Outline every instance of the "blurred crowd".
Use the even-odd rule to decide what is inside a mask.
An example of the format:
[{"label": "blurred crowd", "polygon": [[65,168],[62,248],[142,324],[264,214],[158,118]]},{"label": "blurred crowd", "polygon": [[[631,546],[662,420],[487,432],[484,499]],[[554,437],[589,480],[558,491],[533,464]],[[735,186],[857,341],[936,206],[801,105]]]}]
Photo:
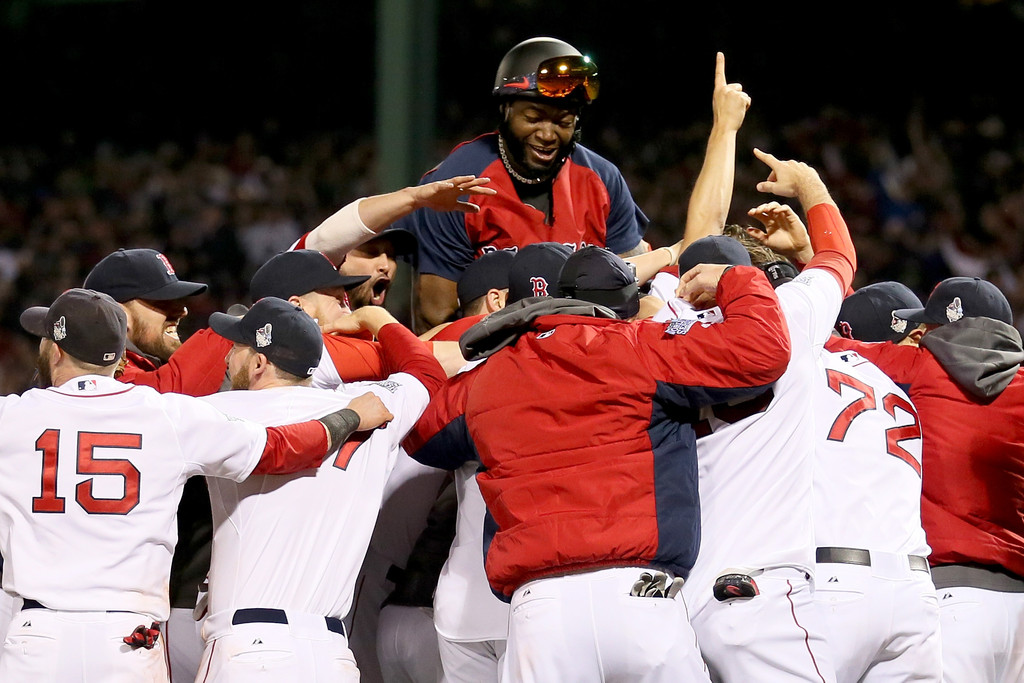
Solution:
[{"label": "blurred crowd", "polygon": [[[198,299],[182,337],[206,324],[209,313],[246,300],[247,283],[256,268],[346,203],[358,197],[395,189],[375,187],[373,139],[325,133],[292,140],[243,133],[228,141],[201,137],[187,143],[167,142],[145,149],[125,149],[114,141],[86,147],[70,140],[50,150],[30,145],[0,148],[0,393],[20,392],[31,383],[36,343],[20,330],[16,317],[26,306],[49,303],[64,289],[81,285],[86,273],[102,257],[120,247],[152,247],[165,253],[183,278],[210,284],[209,292]],[[767,124],[752,111],[740,133],[732,221],[746,224],[746,210],[763,201],[754,188],[767,171],[749,152],[754,146],[782,157],[802,159],[821,171],[850,226],[858,252],[859,268],[855,287],[882,279],[904,282],[924,298],[935,283],[952,275],[980,276],[997,284],[1010,299],[1018,328],[1024,320],[1024,139],[995,114],[974,120],[929,119],[923,109],[913,111],[900,126],[830,107],[811,117],[780,126]],[[614,128],[587,128],[583,142],[620,166],[637,202],[652,221],[646,237],[655,248],[676,241],[682,232],[690,190],[702,164],[711,116],[637,141]]]}]

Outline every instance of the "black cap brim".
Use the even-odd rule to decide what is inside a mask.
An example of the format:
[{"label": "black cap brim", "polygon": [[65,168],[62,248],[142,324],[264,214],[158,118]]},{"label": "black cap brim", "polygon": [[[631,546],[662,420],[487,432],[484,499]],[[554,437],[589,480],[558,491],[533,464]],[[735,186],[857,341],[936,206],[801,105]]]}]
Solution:
[{"label": "black cap brim", "polygon": [[25,310],[20,317],[20,323],[24,330],[35,336],[42,338],[47,338],[45,327],[45,319],[48,312],[48,307],[36,306]]},{"label": "black cap brim", "polygon": [[387,239],[392,246],[395,256],[414,256],[418,251],[418,241],[413,233],[402,228],[389,228],[368,239],[363,243],[368,243],[380,239]]},{"label": "black cap brim", "polygon": [[927,316],[926,309],[922,308],[910,308],[893,310],[891,314],[898,318],[912,322],[919,323],[940,324],[944,324],[949,321],[943,320],[933,320]]},{"label": "black cap brim", "polygon": [[210,315],[209,322],[210,328],[219,335],[233,342],[248,345],[249,341],[242,331],[242,319],[239,317],[220,312],[215,312]]},{"label": "black cap brim", "polygon": [[150,292],[138,294],[132,298],[157,301],[165,301],[191,297],[205,292],[209,288],[206,284],[177,280]]}]

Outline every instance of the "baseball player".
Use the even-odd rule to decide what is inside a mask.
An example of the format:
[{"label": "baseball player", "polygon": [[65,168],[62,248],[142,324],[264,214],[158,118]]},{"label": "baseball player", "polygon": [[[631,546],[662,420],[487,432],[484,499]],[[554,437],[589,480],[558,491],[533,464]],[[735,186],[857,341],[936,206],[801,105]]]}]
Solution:
[{"label": "baseball player", "polygon": [[[454,471],[458,502],[455,539],[438,580],[434,603],[434,617],[445,683],[486,683],[499,681],[508,632],[509,605],[495,596],[488,585],[483,554],[486,507],[476,480],[479,463],[473,458]],[[537,242],[519,249],[511,260],[506,277],[508,305],[531,297],[558,295],[558,277],[565,262],[573,252],[565,245],[549,242]],[[469,265],[463,275],[472,273],[498,254],[507,252],[495,252],[483,256]],[[463,325],[461,319],[442,330],[438,337],[444,337]],[[473,368],[483,360],[468,364],[464,371]],[[471,323],[477,322],[484,316],[477,316]]]},{"label": "baseball player", "polygon": [[352,332],[367,330],[380,340],[386,366],[393,372],[379,383],[351,383],[338,392],[312,388],[310,378],[322,352],[322,333],[310,317],[286,301],[268,297],[256,303],[242,318],[213,313],[210,326],[236,343],[228,359],[233,388],[250,390],[223,392],[205,399],[223,412],[269,425],[298,420],[344,405],[369,391],[385,405],[389,425],[346,443],[335,457],[324,461],[314,475],[251,477],[243,482],[209,481],[215,528],[209,586],[209,614],[203,626],[206,649],[200,671],[201,680],[264,680],[315,681],[360,680],[341,621],[351,606],[357,571],[369,542],[387,478],[396,461],[400,441],[422,412],[432,391],[444,381],[444,373],[424,345],[380,307],[365,307],[348,317]]},{"label": "baseball player", "polygon": [[83,287],[108,294],[125,309],[128,322],[128,341],[125,356],[115,376],[122,381],[152,387],[161,392],[172,392],[198,396],[214,393],[220,388],[225,372],[224,358],[231,344],[209,330],[198,330],[183,345],[178,336],[178,326],[187,313],[187,300],[206,291],[207,285],[178,279],[174,267],[162,253],[148,248],[118,249],[104,258],[93,267],[86,278]]},{"label": "baseball player", "polygon": [[906,390],[920,416],[922,435],[922,521],[931,550],[929,558],[939,606],[943,682],[999,683],[1024,680],[1024,536],[1021,512],[1024,507],[1024,461],[1020,444],[1024,442],[1024,351],[1007,298],[991,283],[974,277],[951,277],[937,284],[924,305],[890,311],[898,319],[927,325],[919,347],[833,338],[829,349],[855,352],[869,359]]},{"label": "baseball player", "polygon": [[[115,377],[121,381],[152,387],[161,393],[172,392],[196,396],[210,395],[220,389],[226,373],[225,357],[232,344],[209,329],[198,330],[182,344],[178,336],[178,326],[186,313],[188,299],[207,291],[205,284],[179,280],[171,263],[162,253],[148,248],[118,249],[104,258],[93,267],[85,279],[84,287],[109,294],[126,312],[128,333],[126,351]],[[205,483],[199,477],[185,482],[178,514],[178,544],[172,561],[170,587],[171,615],[162,626],[174,683],[190,683],[195,677],[202,648],[192,615],[199,587],[208,570],[208,547],[203,540],[209,537],[211,520]]]},{"label": "baseball player", "polygon": [[642,240],[648,221],[633,200],[621,172],[612,163],[579,144],[580,116],[597,95],[599,84],[596,64],[570,44],[551,37],[535,37],[517,44],[506,53],[498,66],[491,94],[501,118],[497,130],[458,145],[445,160],[424,175],[420,183],[428,183],[436,178],[469,174],[490,178],[497,195],[479,197],[479,213],[416,211],[394,224],[414,232],[419,243],[417,331],[422,332],[450,319],[457,307],[456,284],[463,269],[474,259],[491,250],[517,248],[536,241],[556,241],[577,248],[587,245],[605,246],[622,255],[646,252],[649,246]]},{"label": "baseball player", "polygon": [[[813,602],[814,540],[812,520],[812,478],[815,441],[811,394],[822,346],[829,335],[845,291],[853,278],[855,255],[848,231],[824,184],[813,169],[796,161],[782,161],[757,149],[754,154],[772,169],[767,181],[757,184],[760,191],[798,197],[807,210],[815,255],[799,277],[776,288],[793,345],[792,357],[782,378],[759,397],[744,403],[703,408],[697,428],[697,456],[700,478],[702,545],[692,572],[683,588],[698,641],[714,681],[779,680],[834,681],[822,620]],[[783,222],[766,204],[754,211],[774,236]],[[750,623],[771,624],[760,631],[761,637],[748,637]],[[708,297],[688,301],[703,310],[715,302]]]},{"label": "baseball player", "polygon": [[[316,250],[300,249],[278,254],[258,269],[250,283],[250,293],[254,300],[272,295],[292,302],[317,322],[323,332],[324,354],[311,380],[315,388],[335,389],[348,382],[385,379],[388,374],[380,343],[353,333],[349,325],[350,312],[345,288],[365,281],[365,277],[341,276],[326,256]],[[376,527],[358,582],[353,614],[348,617],[349,645],[360,663],[362,679],[371,683],[380,679],[376,653],[377,612],[394,585],[385,579],[392,566],[401,568],[426,523],[427,515],[443,483],[444,473],[420,464],[401,453],[389,477]],[[445,344],[458,354],[458,345],[452,342],[431,343],[435,353]],[[464,363],[458,355],[457,367]]]},{"label": "baseball player", "polygon": [[[930,552],[921,523],[921,427],[917,413],[907,394],[872,363],[854,351],[824,352],[813,398],[818,437],[814,474],[814,514],[817,549],[815,600],[824,614],[838,683],[885,681],[942,681],[938,602],[926,559]],[[883,284],[862,288],[845,299],[836,324],[836,330],[855,330],[868,337],[898,342],[907,337],[907,324],[892,326],[892,310],[921,304],[913,293]],[[884,318],[875,314],[885,308]]]},{"label": "baseball player", "polygon": [[490,315],[463,336],[461,343],[469,358],[488,357],[487,362],[453,378],[431,404],[407,443],[414,456],[437,466],[457,467],[469,452],[478,455],[485,469],[476,476],[489,513],[485,526],[486,571],[492,589],[512,600],[503,681],[654,681],[707,680],[677,587],[695,556],[700,534],[692,428],[670,416],[701,403],[752,395],[779,376],[788,358],[788,341],[773,291],[760,273],[748,267],[705,266],[687,282],[694,292],[715,292],[729,315],[720,326],[626,322],[640,311],[636,277],[623,261],[607,250],[590,246],[568,257],[559,280],[560,298],[527,299]]},{"label": "baseball player", "polygon": [[20,317],[24,329],[40,337],[39,375],[41,387],[0,399],[0,427],[6,435],[0,449],[0,549],[5,561],[3,589],[20,601],[0,658],[0,680],[46,682],[128,680],[168,681],[168,671],[158,624],[169,617],[168,578],[175,539],[177,506],[186,478],[202,475],[240,480],[251,474],[282,474],[318,466],[331,449],[350,435],[360,420],[354,412],[337,411],[317,420],[270,428],[228,417],[194,398],[118,382],[113,377],[126,344],[126,314],[113,299],[91,290],[72,289],[59,296],[51,306],[30,308]]}]

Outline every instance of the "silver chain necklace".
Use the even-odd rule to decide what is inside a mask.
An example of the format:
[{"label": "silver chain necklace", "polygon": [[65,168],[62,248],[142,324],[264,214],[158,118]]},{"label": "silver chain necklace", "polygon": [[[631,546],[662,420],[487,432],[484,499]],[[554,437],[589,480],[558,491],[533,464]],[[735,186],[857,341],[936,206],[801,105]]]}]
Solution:
[{"label": "silver chain necklace", "polygon": [[536,185],[544,182],[547,178],[539,178],[533,179],[527,178],[515,171],[510,162],[507,155],[504,139],[499,133],[499,152],[505,168],[510,175],[517,181],[523,184],[530,185]]}]

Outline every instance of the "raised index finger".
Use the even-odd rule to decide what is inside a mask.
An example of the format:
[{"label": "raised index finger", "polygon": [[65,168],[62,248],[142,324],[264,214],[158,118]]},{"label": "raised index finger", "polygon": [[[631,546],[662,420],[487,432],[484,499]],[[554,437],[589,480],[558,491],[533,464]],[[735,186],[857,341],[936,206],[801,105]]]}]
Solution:
[{"label": "raised index finger", "polygon": [[727,84],[725,73],[725,60],[724,53],[718,52],[716,56],[715,87],[723,87]]}]

